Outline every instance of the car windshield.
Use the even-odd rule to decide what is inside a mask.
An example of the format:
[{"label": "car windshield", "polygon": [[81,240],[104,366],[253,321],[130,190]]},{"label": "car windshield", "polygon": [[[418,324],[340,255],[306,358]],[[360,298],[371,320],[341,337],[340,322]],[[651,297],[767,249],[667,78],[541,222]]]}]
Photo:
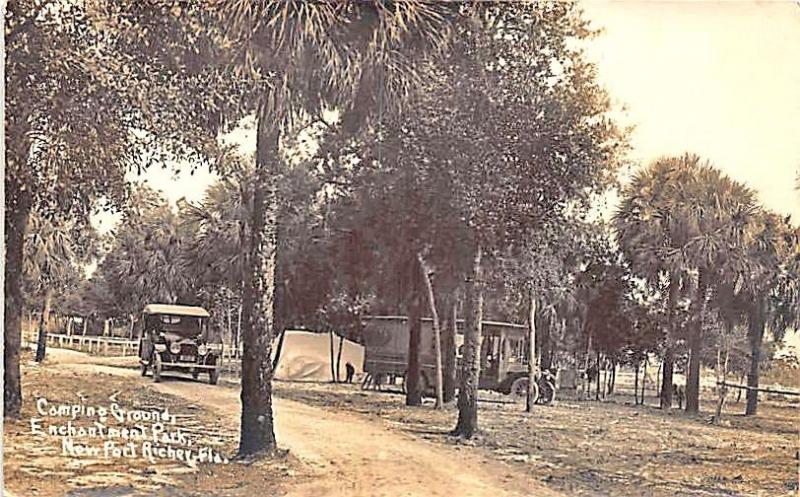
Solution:
[{"label": "car windshield", "polygon": [[147,327],[158,332],[165,332],[174,333],[186,338],[195,337],[204,332],[206,319],[201,317],[172,315],[164,314],[147,315]]}]

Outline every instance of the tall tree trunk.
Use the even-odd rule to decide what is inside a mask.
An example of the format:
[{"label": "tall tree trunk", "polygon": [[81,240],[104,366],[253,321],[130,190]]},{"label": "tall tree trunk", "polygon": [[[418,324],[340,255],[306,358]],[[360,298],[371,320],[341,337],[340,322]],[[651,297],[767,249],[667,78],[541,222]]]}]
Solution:
[{"label": "tall tree trunk", "polygon": [[272,366],[273,372],[277,370],[282,353],[282,351],[284,344],[286,332],[286,328],[280,331],[280,333]]},{"label": "tall tree trunk", "polygon": [[749,416],[757,414],[758,400],[758,392],[760,371],[761,349],[765,328],[765,303],[763,298],[758,298],[751,306],[749,310],[748,339],[751,348],[750,369],[747,378],[747,384],[748,388],[746,396],[746,406],[745,415]]},{"label": "tall tree trunk", "polygon": [[600,372],[601,362],[601,354],[598,350],[596,354],[597,364],[597,374],[596,381],[595,400],[598,401],[600,400],[601,370]]},{"label": "tall tree trunk", "polygon": [[433,272],[432,268],[428,265],[421,253],[418,253],[418,260],[427,292],[429,305],[432,317],[435,364],[435,390],[436,396],[435,409],[439,409],[443,407],[444,402],[443,387],[442,342],[439,317],[437,310],[435,296],[431,279]]},{"label": "tall tree trunk", "polygon": [[344,335],[339,335],[339,340],[335,366],[336,370],[336,383],[341,382],[341,371],[340,371],[342,352],[343,354],[344,342],[345,338]]},{"label": "tall tree trunk", "polygon": [[687,413],[699,413],[700,373],[703,334],[703,321],[706,305],[707,283],[707,273],[704,269],[700,269],[698,276],[698,286],[697,286],[694,306],[695,315],[692,321],[689,340],[690,354],[689,369],[686,382],[686,405],[685,409]]},{"label": "tall tree trunk", "polygon": [[331,376],[331,382],[336,384],[337,380],[335,368],[335,357],[334,332],[329,330],[329,360]]},{"label": "tall tree trunk", "polygon": [[258,113],[255,181],[251,229],[249,234],[250,248],[246,273],[243,306],[243,335],[244,349],[242,361],[242,382],[241,397],[242,405],[239,455],[244,456],[272,450],[276,447],[273,423],[272,400],[272,347],[274,316],[275,269],[278,243],[276,231],[278,203],[278,154],[279,132],[268,124],[269,120],[262,105]]},{"label": "tall tree trunk", "polygon": [[39,322],[37,345],[35,357],[35,362],[41,362],[44,360],[46,352],[47,327],[49,322],[49,318],[53,293],[51,289],[47,288],[44,296],[42,309]]},{"label": "tall tree trunk", "polygon": [[459,393],[458,398],[458,420],[453,433],[464,438],[471,438],[478,429],[478,407],[477,402],[480,373],[480,353],[482,334],[483,289],[482,274],[482,250],[479,245],[475,251],[472,268],[466,282],[464,342]]},{"label": "tall tree trunk", "polygon": [[411,292],[409,299],[409,316],[408,320],[409,332],[409,340],[406,377],[406,406],[418,406],[422,404],[422,384],[421,345],[422,307],[419,271],[417,269],[418,261],[414,258],[409,265],[410,270]]},{"label": "tall tree trunk", "polygon": [[672,392],[674,365],[674,342],[677,335],[676,322],[676,307],[678,302],[679,292],[679,277],[673,272],[670,276],[668,299],[668,328],[663,363],[660,393],[660,405],[661,409],[669,409],[672,405]]},{"label": "tall tree trunk", "polygon": [[[588,400],[591,395],[591,380],[588,375],[590,364],[591,353],[592,343],[592,328],[584,325],[584,329],[588,328],[588,333],[586,353],[585,359],[584,370],[584,374],[586,381],[584,382],[585,388],[584,396]],[[599,363],[598,365],[598,375],[599,373]]]},{"label": "tall tree trunk", "polygon": [[[643,366],[642,382],[641,393],[641,404],[644,405],[645,401],[646,388],[647,372],[648,360],[649,359],[645,358]],[[660,375],[660,369],[656,376],[657,382]],[[659,388],[656,388],[655,392],[659,392]],[[661,366],[659,364],[659,369]]]},{"label": "tall tree trunk", "polygon": [[613,358],[610,363],[611,369],[608,380],[607,387],[608,395],[612,395],[614,390],[615,385],[616,367],[616,362]]},{"label": "tall tree trunk", "polygon": [[526,396],[526,412],[531,413],[534,409],[536,390],[536,368],[534,359],[536,356],[536,328],[535,324],[536,302],[534,291],[531,288],[529,297],[528,328],[527,347],[528,345],[528,361],[527,370],[528,382]]},{"label": "tall tree trunk", "polygon": [[638,393],[639,383],[640,361],[637,360],[635,364],[634,373],[635,373],[634,390],[634,397],[635,405],[639,405],[639,397]]},{"label": "tall tree trunk", "polygon": [[444,363],[443,361],[444,375],[443,381],[444,390],[443,397],[445,402],[450,402],[455,399],[456,381],[457,377],[456,370],[457,349],[456,345],[457,327],[457,299],[454,291],[451,305],[449,322],[443,335],[443,339]]},{"label": "tall tree trunk", "polygon": [[[274,326],[274,333],[279,334],[279,337],[274,356],[272,366],[273,373],[277,370],[284,344],[287,321],[287,289],[288,283],[285,277],[284,259],[280,257],[276,257],[275,264],[275,298],[273,304]],[[278,219],[286,219],[286,210],[282,204],[279,204],[277,213]],[[280,221],[276,227],[276,238],[281,241],[283,235]],[[335,382],[339,382],[338,360],[336,366]]]},{"label": "tall tree trunk", "polygon": [[4,352],[4,416],[19,417],[22,397],[20,378],[20,363],[21,326],[23,305],[22,286],[23,248],[31,207],[30,187],[11,184],[13,180],[6,176],[5,249]]}]

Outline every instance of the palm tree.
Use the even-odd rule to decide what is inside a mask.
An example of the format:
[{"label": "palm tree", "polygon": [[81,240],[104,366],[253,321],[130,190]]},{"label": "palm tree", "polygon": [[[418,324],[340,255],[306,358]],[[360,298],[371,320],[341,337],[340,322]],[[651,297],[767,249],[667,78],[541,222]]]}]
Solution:
[{"label": "palm tree", "polygon": [[688,241],[687,227],[681,219],[672,215],[672,203],[670,199],[675,197],[674,186],[688,180],[689,171],[681,166],[683,158],[665,158],[657,160],[646,169],[637,173],[622,192],[622,201],[614,216],[614,223],[617,233],[617,240],[623,253],[630,262],[634,272],[645,278],[656,288],[665,280],[667,285],[667,327],[664,351],[662,388],[660,393],[661,409],[669,409],[672,404],[672,392],[675,342],[678,334],[675,312],[681,294],[685,292],[687,262],[681,249]]},{"label": "palm tree", "polygon": [[773,213],[765,212],[760,214],[753,226],[748,255],[752,263],[744,281],[744,293],[749,303],[746,307],[750,350],[750,370],[748,374],[748,383],[746,415],[753,415],[757,412],[759,376],[759,369],[761,361],[761,348],[766,329],[770,329],[775,339],[781,339],[785,330],[800,327],[800,283],[800,234],[796,228],[792,226],[788,218],[783,219]]},{"label": "palm tree", "polygon": [[753,192],[724,175],[697,156],[687,154],[681,157],[660,159],[647,170],[636,177],[623,193],[623,202],[615,217],[620,244],[636,271],[654,281],[661,278],[669,280],[668,301],[669,323],[661,396],[663,409],[671,406],[672,368],[672,348],[676,334],[674,315],[680,291],[691,298],[690,310],[692,315],[687,338],[691,354],[687,382],[687,413],[699,410],[699,382],[703,319],[709,296],[708,290],[724,280],[732,280],[748,269],[746,250],[749,226],[757,210]]},{"label": "palm tree", "polygon": [[46,349],[46,333],[54,297],[83,278],[81,274],[83,266],[95,256],[93,242],[94,233],[90,226],[83,226],[73,220],[51,219],[34,212],[30,218],[24,245],[24,258],[23,271],[27,289],[31,293],[39,295],[42,299],[36,355],[36,362],[43,362]]},{"label": "palm tree", "polygon": [[240,0],[224,4],[221,11],[223,24],[230,26],[228,35],[237,41],[241,51],[235,67],[241,74],[262,79],[262,92],[257,105],[257,147],[248,268],[245,277],[243,316],[244,355],[242,363],[242,409],[239,453],[243,456],[275,448],[271,393],[272,365],[270,360],[274,321],[273,308],[278,227],[278,173],[281,168],[280,145],[284,130],[302,115],[316,116],[326,105],[344,110],[344,126],[360,125],[367,114],[379,106],[396,107],[414,88],[417,75],[411,62],[417,56],[443,47],[448,35],[447,24],[450,13],[457,9],[450,5],[420,1],[394,2],[390,4],[379,0],[365,1],[318,2],[263,0],[258,2]]}]

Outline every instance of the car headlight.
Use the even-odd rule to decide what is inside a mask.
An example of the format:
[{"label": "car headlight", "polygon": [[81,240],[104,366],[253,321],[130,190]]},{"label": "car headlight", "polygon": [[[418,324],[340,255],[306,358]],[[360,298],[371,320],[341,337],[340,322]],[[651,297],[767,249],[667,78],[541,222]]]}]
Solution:
[{"label": "car headlight", "polygon": [[180,352],[180,344],[176,342],[172,342],[174,343],[170,344],[170,352],[174,354],[179,354]]},{"label": "car headlight", "polygon": [[202,356],[206,355],[206,354],[208,351],[208,349],[206,345],[204,344],[200,344],[198,347],[198,354]]}]

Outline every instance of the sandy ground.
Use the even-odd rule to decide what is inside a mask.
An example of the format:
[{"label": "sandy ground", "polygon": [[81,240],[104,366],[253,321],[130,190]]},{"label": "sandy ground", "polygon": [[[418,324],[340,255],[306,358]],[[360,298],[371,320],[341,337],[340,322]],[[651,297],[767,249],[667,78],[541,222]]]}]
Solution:
[{"label": "sandy ground", "polygon": [[[224,457],[231,457],[236,451],[237,432],[234,427],[227,426],[217,412],[177,397],[142,387],[142,379],[132,371],[110,369],[110,373],[95,370],[86,362],[94,359],[79,353],[51,350],[44,365],[33,364],[28,354],[23,356],[23,415],[20,420],[4,419],[4,473],[5,495],[11,497],[140,497],[144,496],[189,497],[212,495],[219,497],[236,497],[256,495],[282,495],[283,482],[302,476],[300,463],[289,456],[261,461],[231,462],[227,464],[200,464],[193,467],[177,461],[162,460],[152,463],[140,458],[117,460],[91,456],[71,457],[62,455],[60,440],[56,437],[39,435],[31,432],[30,419],[37,415],[34,403],[36,398],[44,397],[52,404],[73,404],[82,398],[84,405],[108,405],[113,400],[126,409],[168,406],[180,419],[181,430],[197,445],[212,447]],[[76,426],[92,426],[92,420],[80,417],[72,423]]]},{"label": "sandy ground", "polygon": [[[270,488],[288,496],[398,497],[403,496],[556,496],[561,494],[548,488],[534,478],[525,469],[463,447],[437,444],[402,431],[392,429],[381,421],[343,410],[306,405],[292,400],[277,398],[275,402],[276,430],[280,445],[289,449],[291,455],[299,460],[299,471],[293,478],[281,480]],[[49,349],[50,367],[84,376],[110,379],[124,378],[145,385],[156,394],[179,399],[193,406],[212,411],[216,419],[210,427],[213,431],[238,430],[240,407],[238,390],[232,387],[215,386],[189,381],[180,375],[168,376],[159,384],[140,378],[134,370],[92,363],[96,359],[77,352]],[[21,461],[26,455],[18,450],[6,456]],[[202,480],[202,472],[193,476],[195,486]],[[210,480],[218,470],[215,466],[208,476]],[[163,495],[183,495],[178,492]]]},{"label": "sandy ground", "polygon": [[[633,399],[620,394],[605,402],[586,401],[564,398],[552,406],[538,406],[532,415],[524,413],[522,405],[511,403],[505,396],[482,392],[479,419],[482,431],[468,451],[497,460],[507,461],[549,487],[570,496],[680,497],[797,496],[800,450],[800,412],[797,405],[762,402],[758,417],[742,417],[743,403],[729,405],[721,427],[709,424],[708,417],[713,408],[711,400],[702,405],[704,412],[698,416],[688,416],[677,409],[665,413],[654,407],[656,400],[650,397],[650,406],[633,406]],[[276,395],[310,404],[360,413],[395,429],[438,444],[465,444],[445,435],[455,423],[456,413],[453,405],[442,411],[432,411],[429,400],[425,407],[413,409],[403,406],[403,395],[360,390],[356,385],[302,384],[278,382],[276,386]]]}]

